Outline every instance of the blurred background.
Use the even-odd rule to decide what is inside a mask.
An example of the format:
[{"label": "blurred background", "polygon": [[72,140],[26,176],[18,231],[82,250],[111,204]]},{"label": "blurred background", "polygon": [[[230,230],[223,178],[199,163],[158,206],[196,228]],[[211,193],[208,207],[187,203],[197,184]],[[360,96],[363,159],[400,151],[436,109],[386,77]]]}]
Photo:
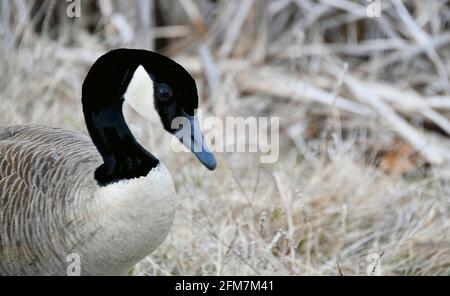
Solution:
[{"label": "blurred background", "polygon": [[174,227],[166,242],[133,270],[132,275],[360,275],[373,274],[375,265],[386,275],[450,275],[450,82],[450,1],[390,0],[374,1],[326,0],[167,0],[85,0],[77,1],[35,0],[0,0],[0,125],[34,123],[67,128],[86,133],[81,108],[81,85],[89,68],[96,59],[110,49],[121,47],[143,48],[157,51],[178,61],[195,77],[199,89],[200,105],[205,116],[280,117],[280,160],[273,164],[261,164],[258,153],[218,153],[219,168],[209,173],[189,154],[174,154],[170,148],[170,136],[147,124],[129,109],[124,111],[133,132],[150,151],[163,161],[172,173],[179,196],[178,211]]}]

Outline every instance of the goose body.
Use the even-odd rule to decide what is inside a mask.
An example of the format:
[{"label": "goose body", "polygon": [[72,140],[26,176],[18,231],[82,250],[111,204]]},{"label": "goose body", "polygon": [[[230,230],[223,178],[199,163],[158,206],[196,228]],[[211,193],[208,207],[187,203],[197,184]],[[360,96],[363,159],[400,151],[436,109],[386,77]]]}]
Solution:
[{"label": "goose body", "polygon": [[[81,275],[125,275],[137,263],[157,248],[166,238],[174,219],[176,195],[171,175],[161,163],[137,143],[125,123],[121,110],[122,102],[131,96],[130,105],[145,108],[157,104],[153,87],[148,95],[143,95],[143,86],[153,82],[142,83],[143,67],[129,61],[135,58],[139,61],[144,56],[158,60],[160,56],[151,52],[128,50],[117,50],[102,57],[115,62],[106,63],[101,57],[99,64],[108,70],[127,66],[124,77],[111,77],[122,83],[123,89],[117,92],[104,89],[103,93],[119,97],[118,101],[113,98],[105,99],[106,104],[99,104],[93,96],[101,94],[105,77],[95,77],[95,65],[86,78],[83,88],[83,104],[86,121],[91,138],[68,130],[34,125],[27,125],[0,127],[0,275],[66,275],[70,263],[68,259],[73,253],[80,257]],[[208,151],[203,151],[196,157],[211,169],[216,163]],[[158,110],[162,122],[172,118],[173,114],[167,115],[161,106]],[[166,96],[162,102],[178,106],[177,97],[167,100]],[[186,108],[182,107],[176,112],[192,120],[192,116],[186,115]],[[185,79],[187,73],[174,71],[175,77]],[[145,116],[155,110],[136,110]],[[168,58],[162,57],[169,66],[175,65]],[[167,130],[175,134],[179,131],[165,127]],[[88,84],[99,81],[94,88]],[[177,85],[171,83],[171,89],[177,89]],[[136,75],[127,76],[130,71]]]}]

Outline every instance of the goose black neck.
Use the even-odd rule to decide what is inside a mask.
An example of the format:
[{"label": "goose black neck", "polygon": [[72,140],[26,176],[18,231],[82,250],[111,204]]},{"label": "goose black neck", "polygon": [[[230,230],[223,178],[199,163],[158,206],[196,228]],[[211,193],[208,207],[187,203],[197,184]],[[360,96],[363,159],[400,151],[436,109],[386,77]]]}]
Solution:
[{"label": "goose black neck", "polygon": [[104,162],[95,172],[95,178],[101,187],[122,180],[137,178],[145,176],[154,168],[159,164],[158,160],[141,146],[135,139],[125,121],[122,110],[123,99],[118,99],[113,101],[107,106],[95,107],[91,104],[83,104],[83,110],[85,117],[87,128],[94,144],[101,155]]}]

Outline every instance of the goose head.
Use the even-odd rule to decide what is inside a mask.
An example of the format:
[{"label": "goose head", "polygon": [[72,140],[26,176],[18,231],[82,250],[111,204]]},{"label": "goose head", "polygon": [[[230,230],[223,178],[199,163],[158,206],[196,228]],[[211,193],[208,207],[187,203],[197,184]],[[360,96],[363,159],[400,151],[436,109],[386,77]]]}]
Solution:
[{"label": "goose head", "polygon": [[[94,64],[88,74],[83,85],[83,107],[88,129],[93,140],[103,158],[105,163],[97,172],[97,179],[106,183],[125,176],[134,174],[138,177],[148,173],[148,169],[155,165],[155,159],[135,141],[124,121],[121,109],[124,101],[149,122],[156,123],[175,136],[189,149],[206,168],[214,170],[216,166],[215,156],[208,150],[196,116],[196,110],[198,106],[198,96],[196,84],[191,75],[180,65],[169,58],[154,52],[144,50],[118,49],[110,52],[99,58]],[[180,119],[186,123],[176,126],[172,125],[175,119]],[[127,172],[127,165],[135,168],[133,173]]]}]

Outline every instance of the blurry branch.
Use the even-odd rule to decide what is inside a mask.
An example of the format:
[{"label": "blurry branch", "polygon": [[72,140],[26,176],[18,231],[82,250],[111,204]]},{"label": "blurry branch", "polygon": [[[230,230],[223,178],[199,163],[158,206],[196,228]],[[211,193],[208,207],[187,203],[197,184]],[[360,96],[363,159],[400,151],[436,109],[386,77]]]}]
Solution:
[{"label": "blurry branch", "polygon": [[276,97],[287,98],[292,100],[309,101],[320,103],[329,106],[334,106],[341,110],[364,116],[369,116],[372,112],[364,106],[340,96],[336,96],[332,93],[318,88],[297,78],[295,78],[287,74],[268,68],[238,74],[237,79],[242,90],[252,92],[268,94]]},{"label": "blurry branch", "polygon": [[[131,42],[134,38],[135,36],[134,31],[131,25],[122,14],[121,14],[116,13],[111,15],[110,22],[111,20],[111,24],[117,31],[119,36],[118,36],[120,41],[119,42],[127,44]],[[145,40],[143,44],[142,42],[142,46],[145,46]]]},{"label": "blurry branch", "polygon": [[110,16],[113,14],[113,6],[111,0],[99,0],[98,2],[100,10],[103,16],[109,17]]},{"label": "blurry branch", "polygon": [[137,28],[136,29],[137,36],[136,40],[137,46],[146,49],[153,50],[155,45],[154,34],[153,30],[154,24],[154,0],[137,0],[136,5],[136,12],[138,16]]},{"label": "blurry branch", "polygon": [[10,5],[9,7],[10,0],[1,0],[1,11],[2,23],[1,21],[2,28],[0,28],[0,32],[2,39],[3,46],[6,52],[9,49],[11,40],[10,16]]},{"label": "blurry branch", "polygon": [[124,15],[118,12],[114,12],[113,4],[111,0],[99,0],[99,5],[100,13],[102,14],[105,25],[107,30],[115,30],[118,34],[117,38],[120,43],[128,44],[133,40],[135,35],[134,30],[131,24],[127,20]]},{"label": "blurry branch", "polygon": [[42,32],[43,30],[44,34],[49,34],[51,21],[53,14],[57,4],[57,0],[46,0],[47,7],[46,8],[45,14],[43,22],[43,27]]},{"label": "blurry branch", "polygon": [[398,12],[401,19],[410,33],[419,45],[420,45],[424,48],[431,61],[434,63],[443,81],[448,81],[448,75],[444,65],[443,64],[432,43],[429,36],[419,28],[418,24],[414,21],[402,2],[399,0],[392,0]]},{"label": "blurry branch", "polygon": [[219,55],[222,57],[228,57],[233,48],[238,36],[251,8],[253,4],[253,0],[244,0],[239,2],[234,2],[235,4],[236,14],[234,18],[229,25],[228,29],[225,36],[223,43],[219,51]]},{"label": "blurry branch", "polygon": [[192,0],[179,0],[180,4],[182,5],[192,24],[194,28],[198,31],[202,33],[206,32],[206,29],[203,18],[198,7],[194,1]]},{"label": "blurry branch", "polygon": [[[397,62],[405,62],[413,59],[426,51],[426,47],[420,44],[409,44],[401,39],[381,39],[379,40],[370,40],[356,44],[336,43],[327,44],[323,43],[310,44],[306,45],[299,50],[298,46],[294,45],[283,49],[281,48],[273,48],[270,53],[280,58],[289,59],[304,56],[318,56],[331,53],[338,54],[344,54],[352,56],[365,56],[374,52],[393,51],[394,49],[394,52],[387,54],[377,67],[381,69]],[[428,46],[431,46],[436,49],[450,45],[450,33],[444,33],[444,34],[431,38]]]},{"label": "blurry branch", "polygon": [[444,116],[434,110],[423,98],[412,92],[402,91],[398,89],[388,85],[379,83],[366,83],[367,87],[375,92],[379,96],[385,100],[396,106],[396,108],[407,113],[411,114],[420,113],[426,118],[433,122],[443,130],[450,136],[450,121]]},{"label": "blurry branch", "polygon": [[359,15],[357,16],[367,17],[366,7],[359,4],[357,4],[353,2],[345,0],[320,0],[320,2],[324,3],[331,6],[344,10],[352,14]]},{"label": "blurry branch", "polygon": [[188,36],[191,32],[191,28],[188,26],[180,25],[178,26],[174,26],[156,27],[152,30],[154,30],[154,35],[155,39],[162,38],[179,38]]},{"label": "blurry branch", "polygon": [[198,51],[204,70],[206,78],[208,82],[209,86],[213,93],[219,89],[220,85],[220,74],[216,64],[214,62],[210,51],[207,45],[203,44],[201,46],[200,44]]},{"label": "blurry branch", "polygon": [[18,15],[17,19],[19,20],[16,25],[17,27],[15,35],[16,34],[17,34],[28,24],[30,16],[30,12],[27,3],[23,0],[15,0],[14,2],[17,15]]},{"label": "blurry branch", "polygon": [[429,163],[436,165],[442,165],[450,160],[450,151],[447,151],[441,146],[436,145],[426,138],[425,135],[420,133],[405,120],[394,111],[390,106],[383,102],[377,94],[370,88],[365,87],[363,84],[352,77],[346,75],[345,82],[357,98],[374,108],[377,112],[386,122],[394,130],[414,147]]},{"label": "blurry branch", "polygon": [[59,48],[54,55],[56,59],[63,61],[75,61],[83,63],[86,66],[92,65],[104,52],[99,50],[95,51],[91,49],[79,48]]},{"label": "blurry branch", "polygon": [[429,107],[436,109],[443,109],[450,110],[450,96],[442,96],[438,97],[431,97],[426,100],[426,104],[427,103]]},{"label": "blurry branch", "polygon": [[2,0],[0,7],[1,13],[1,19],[0,23],[2,27],[1,26],[0,30],[1,37],[3,48],[6,54],[10,48],[14,45],[19,37],[27,27],[29,23],[29,9],[26,4],[24,0],[16,0],[12,1],[8,0]]},{"label": "blurry branch", "polygon": [[[316,102],[330,106],[334,104],[338,109],[364,116],[368,116],[372,113],[370,109],[358,103],[339,96],[336,97],[332,92],[325,91],[283,72],[271,67],[262,67],[256,70],[251,68],[246,61],[240,60],[223,60],[219,64],[220,73],[234,73],[236,82],[242,91],[262,93],[281,98],[287,98],[293,100],[309,102],[308,101]],[[199,75],[203,70],[201,61],[197,58],[179,57],[178,59],[191,73]]]}]

